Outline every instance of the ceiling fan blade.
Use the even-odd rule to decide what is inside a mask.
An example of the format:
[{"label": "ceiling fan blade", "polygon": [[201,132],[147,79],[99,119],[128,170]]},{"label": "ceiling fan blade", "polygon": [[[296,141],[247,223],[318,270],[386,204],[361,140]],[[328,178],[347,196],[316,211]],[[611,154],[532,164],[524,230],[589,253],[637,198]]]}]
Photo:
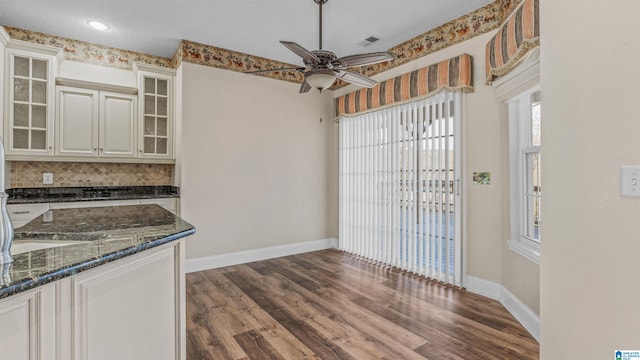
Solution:
[{"label": "ceiling fan blade", "polygon": [[299,93],[306,93],[310,91],[312,87],[305,81],[307,80],[303,80],[303,81],[301,85]]},{"label": "ceiling fan blade", "polygon": [[352,71],[346,70],[340,70],[338,73],[338,78],[347,82],[369,88],[374,87],[378,82],[368,77],[358,73]]},{"label": "ceiling fan blade", "polygon": [[294,42],[284,41],[280,41],[283,45],[303,59],[305,63],[308,62],[320,63],[321,61],[317,56],[310,51],[298,44]]},{"label": "ceiling fan blade", "polygon": [[389,52],[376,52],[374,53],[359,54],[342,57],[335,60],[331,63],[335,65],[334,66],[338,65],[343,68],[348,68],[350,67],[367,65],[379,63],[381,62],[394,60],[394,56]]},{"label": "ceiling fan blade", "polygon": [[290,68],[282,68],[274,69],[260,70],[256,71],[244,72],[247,74],[259,74],[272,72],[285,71],[301,71],[305,69],[306,68],[298,67],[294,67]]}]

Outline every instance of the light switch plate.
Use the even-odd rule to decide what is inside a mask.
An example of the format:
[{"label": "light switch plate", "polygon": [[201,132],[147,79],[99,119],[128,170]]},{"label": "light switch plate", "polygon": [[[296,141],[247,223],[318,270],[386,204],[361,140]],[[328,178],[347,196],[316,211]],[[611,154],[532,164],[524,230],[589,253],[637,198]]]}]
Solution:
[{"label": "light switch plate", "polygon": [[640,166],[635,165],[633,166],[621,166],[620,171],[620,195],[623,196],[640,197]]}]

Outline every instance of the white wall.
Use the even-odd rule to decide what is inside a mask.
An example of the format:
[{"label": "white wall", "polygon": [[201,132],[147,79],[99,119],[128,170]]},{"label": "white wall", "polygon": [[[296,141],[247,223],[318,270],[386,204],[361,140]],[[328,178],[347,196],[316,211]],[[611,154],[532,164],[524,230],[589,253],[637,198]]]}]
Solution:
[{"label": "white wall", "polygon": [[640,232],[637,227],[640,217],[640,198],[623,198],[619,196],[618,179],[620,165],[640,164],[640,87],[636,84],[640,78],[640,46],[637,17],[640,12],[640,2],[632,0],[590,1],[565,0],[561,1],[544,1],[541,5],[541,83],[544,121],[543,134],[544,217],[541,271],[541,359],[613,359],[615,349],[640,350],[640,285]]},{"label": "white wall", "polygon": [[182,91],[182,143],[178,159],[181,170],[181,216],[196,226],[196,234],[187,241],[187,258],[192,259],[306,241],[328,238],[328,193],[329,139],[331,124],[331,94],[319,94],[314,91],[304,94],[298,94],[299,85],[215,68],[183,63],[179,72]]}]

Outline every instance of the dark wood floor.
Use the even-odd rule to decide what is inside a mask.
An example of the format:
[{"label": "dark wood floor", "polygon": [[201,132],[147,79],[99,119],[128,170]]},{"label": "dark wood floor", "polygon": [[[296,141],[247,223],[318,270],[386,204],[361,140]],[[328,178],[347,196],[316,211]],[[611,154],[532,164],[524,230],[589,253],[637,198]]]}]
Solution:
[{"label": "dark wood floor", "polygon": [[359,360],[380,359],[398,360],[403,359],[539,359],[539,345],[517,321],[496,301],[393,269],[385,268],[362,259],[336,250],[326,250],[230,267],[187,274],[187,356],[188,360],[225,359],[355,359]]}]

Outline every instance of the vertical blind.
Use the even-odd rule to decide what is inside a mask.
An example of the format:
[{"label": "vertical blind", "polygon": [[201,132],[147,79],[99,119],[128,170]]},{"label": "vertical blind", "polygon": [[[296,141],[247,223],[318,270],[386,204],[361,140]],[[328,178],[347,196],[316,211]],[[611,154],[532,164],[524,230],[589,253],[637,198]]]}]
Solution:
[{"label": "vertical blind", "polygon": [[456,173],[460,168],[460,160],[455,134],[460,121],[462,94],[445,91],[429,98],[351,117],[341,117],[340,122],[340,162],[339,227],[340,249],[385,264],[456,285],[461,285],[460,212],[457,208],[457,193],[459,186]]}]

